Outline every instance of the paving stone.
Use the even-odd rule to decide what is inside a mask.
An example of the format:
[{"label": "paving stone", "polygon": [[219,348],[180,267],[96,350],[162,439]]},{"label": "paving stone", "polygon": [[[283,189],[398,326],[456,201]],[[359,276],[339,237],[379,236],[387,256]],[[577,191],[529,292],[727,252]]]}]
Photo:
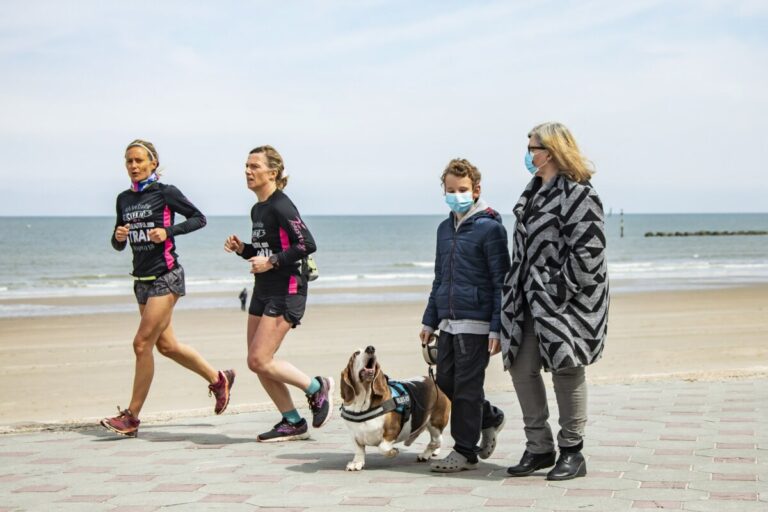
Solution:
[{"label": "paving stone", "polygon": [[146,506],[165,507],[186,505],[192,503],[197,502],[206,495],[202,493],[186,492],[179,493],[167,492],[144,492],[139,494],[130,493],[112,498],[108,503],[118,506]]},{"label": "paving stone", "polygon": [[209,494],[200,500],[200,502],[209,503],[243,503],[252,498],[252,495],[224,494]]},{"label": "paving stone", "polygon": [[646,488],[644,487],[639,489],[616,491],[614,497],[637,501],[649,500],[656,501],[675,501],[680,502],[704,499],[708,498],[708,493],[704,491],[691,489],[665,488]]},{"label": "paving stone", "polygon": [[623,510],[630,510],[631,501],[613,498],[593,497],[564,497],[557,499],[546,498],[536,500],[535,509],[546,509],[559,511],[566,510],[585,510],[603,512],[613,512]]},{"label": "paving stone", "polygon": [[[684,510],[730,511],[765,510],[768,503],[768,436],[763,419],[768,408],[768,379],[746,381],[641,383],[630,385],[592,385],[585,452],[589,469],[587,477],[564,482],[546,482],[544,470],[525,478],[508,478],[504,470],[519,460],[525,444],[519,407],[510,392],[488,394],[494,403],[504,403],[509,422],[494,456],[475,470],[445,476],[429,472],[427,465],[414,462],[427,437],[390,460],[369,449],[366,470],[357,473],[343,471],[353,453],[347,427],[337,419],[313,435],[314,441],[262,445],[253,441],[254,433],[274,425],[274,412],[262,412],[176,420],[164,424],[142,425],[142,435],[136,439],[116,438],[102,429],[0,435],[0,506],[21,510],[155,510],[173,506],[185,510],[259,510],[317,512],[327,511],[474,510],[481,509],[544,511],[629,510],[644,502],[679,502]],[[63,500],[99,500],[106,496],[115,496],[104,503]],[[722,420],[735,418],[750,420],[743,424]],[[751,400],[736,403],[733,397],[743,396]],[[557,412],[555,401],[550,399],[550,411]],[[39,491],[13,492],[25,488]],[[754,501],[731,499],[742,496]]]},{"label": "paving stone", "polygon": [[725,481],[699,480],[701,481],[690,482],[687,488],[698,490],[712,492],[750,492],[754,493],[758,491],[758,482]]},{"label": "paving stone", "polygon": [[707,500],[695,502],[686,502],[684,505],[684,510],[698,512],[765,512],[766,508],[765,503],[742,501],[714,501]]},{"label": "paving stone", "polygon": [[548,482],[549,487],[558,487],[568,489],[581,489],[610,490],[614,491],[619,490],[636,489],[640,486],[640,482],[623,478],[605,478],[595,477],[593,473],[588,473],[587,477],[564,481],[559,481]]},{"label": "paving stone", "polygon": [[632,509],[654,509],[677,510],[682,510],[683,503],[678,501],[674,501],[668,500],[669,501],[657,500],[640,500],[632,502]]},{"label": "paving stone", "polygon": [[398,497],[391,500],[390,505],[394,507],[427,509],[432,508],[447,508],[457,510],[463,510],[465,509],[476,510],[482,507],[486,500],[486,498],[478,496],[462,495],[452,495],[448,496],[436,495],[426,495],[422,494],[408,497]]},{"label": "paving stone", "polygon": [[624,479],[640,481],[686,481],[709,480],[709,474],[705,473],[699,473],[691,471],[685,471],[670,469],[658,469],[654,470],[634,471],[624,473],[623,477]]},{"label": "paving stone", "polygon": [[108,501],[114,497],[113,495],[75,495],[63,499],[58,501],[60,503],[68,502],[75,503],[103,503]]}]

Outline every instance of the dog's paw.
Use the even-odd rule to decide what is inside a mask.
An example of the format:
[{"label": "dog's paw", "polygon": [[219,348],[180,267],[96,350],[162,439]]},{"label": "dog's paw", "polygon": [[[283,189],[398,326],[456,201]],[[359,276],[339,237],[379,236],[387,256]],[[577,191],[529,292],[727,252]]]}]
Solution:
[{"label": "dog's paw", "polygon": [[396,457],[399,453],[399,449],[394,447],[389,450],[383,453],[386,457],[391,458]]},{"label": "dog's paw", "polygon": [[354,461],[355,460],[348,462],[346,466],[346,471],[358,471],[362,470],[364,466],[364,462]]},{"label": "dog's paw", "polygon": [[423,453],[418,455],[417,456],[417,462],[424,462],[429,461],[431,457],[430,455],[426,455]]}]

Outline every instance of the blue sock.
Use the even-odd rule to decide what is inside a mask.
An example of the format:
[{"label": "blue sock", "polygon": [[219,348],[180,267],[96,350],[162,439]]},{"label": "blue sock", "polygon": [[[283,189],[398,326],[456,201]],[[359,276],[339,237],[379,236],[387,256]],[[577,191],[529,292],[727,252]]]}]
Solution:
[{"label": "blue sock", "polygon": [[298,413],[296,409],[292,409],[281,414],[286,420],[292,424],[298,424],[302,419],[301,415]]},{"label": "blue sock", "polygon": [[305,394],[309,396],[315,393],[320,390],[321,386],[320,382],[316,378],[312,378],[311,382],[309,386],[305,391]]}]

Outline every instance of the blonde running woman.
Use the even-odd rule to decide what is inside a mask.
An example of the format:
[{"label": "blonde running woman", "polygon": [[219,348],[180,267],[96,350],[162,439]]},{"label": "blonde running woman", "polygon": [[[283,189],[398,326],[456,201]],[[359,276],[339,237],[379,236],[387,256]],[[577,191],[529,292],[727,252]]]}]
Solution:
[{"label": "blonde running woman", "polygon": [[[137,437],[140,422],[139,415],[146,399],[154,376],[154,348],[167,357],[204,378],[209,384],[209,394],[214,394],[216,401],[214,412],[219,415],[226,409],[235,377],[234,370],[217,371],[193,348],[177,341],[171,322],[174,307],[178,299],[185,294],[184,272],[178,261],[174,237],[205,227],[206,218],[176,187],[159,182],[158,168],[159,162],[158,154],[153,144],[147,141],[135,140],[128,145],[125,154],[125,164],[132,186],[118,195],[116,207],[117,215],[112,240],[113,247],[121,252],[130,243],[133,256],[134,293],[139,305],[140,323],[133,341],[135,357],[135,370],[132,394],[128,409],[119,410],[118,416],[101,420],[101,424],[114,433],[129,437]],[[176,212],[187,219],[179,224],[173,223]]]}]

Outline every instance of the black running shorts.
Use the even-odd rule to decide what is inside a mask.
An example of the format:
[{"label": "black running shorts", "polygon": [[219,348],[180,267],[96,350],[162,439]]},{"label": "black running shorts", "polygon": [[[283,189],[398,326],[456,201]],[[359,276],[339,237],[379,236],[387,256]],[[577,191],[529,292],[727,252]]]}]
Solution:
[{"label": "black running shorts", "polygon": [[298,326],[305,312],[306,300],[306,295],[296,294],[281,296],[259,296],[254,293],[251,298],[249,310],[249,315],[274,317],[283,316],[294,327]]}]

